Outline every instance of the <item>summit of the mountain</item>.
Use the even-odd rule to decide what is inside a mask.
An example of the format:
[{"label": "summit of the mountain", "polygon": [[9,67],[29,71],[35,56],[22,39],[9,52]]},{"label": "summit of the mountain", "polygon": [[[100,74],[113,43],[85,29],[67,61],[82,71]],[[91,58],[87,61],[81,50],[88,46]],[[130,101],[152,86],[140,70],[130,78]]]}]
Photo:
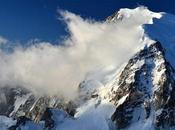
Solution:
[{"label": "summit of the mountain", "polygon": [[50,96],[37,97],[28,90],[21,87],[15,88],[1,88],[0,97],[1,97],[0,104],[0,115],[1,113],[0,120],[0,127],[4,130],[8,128],[11,130],[15,130],[19,129],[24,130],[29,130],[33,129],[42,130],[46,129],[53,130],[59,129],[62,130],[133,130],[141,129],[146,130],[171,130],[175,128],[175,50],[175,33],[174,29],[175,25],[175,15],[164,13],[155,13],[144,7],[140,7],[133,9],[121,9],[106,19],[106,22],[119,22],[125,24],[129,19],[130,23],[128,26],[135,26],[142,31],[140,31],[142,38],[139,42],[143,44],[140,48],[138,52],[130,57],[129,61],[128,61],[108,76],[108,80],[103,84],[94,79],[82,81],[79,85],[79,95],[78,99],[71,101],[66,101],[57,96]]}]

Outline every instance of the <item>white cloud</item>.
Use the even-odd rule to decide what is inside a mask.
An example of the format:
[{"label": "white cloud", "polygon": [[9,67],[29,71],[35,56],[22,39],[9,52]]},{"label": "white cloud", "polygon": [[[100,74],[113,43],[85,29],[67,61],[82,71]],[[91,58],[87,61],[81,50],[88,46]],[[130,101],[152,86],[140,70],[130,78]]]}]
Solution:
[{"label": "white cloud", "polygon": [[5,44],[9,41],[8,40],[1,36],[0,37],[0,44]]},{"label": "white cloud", "polygon": [[65,11],[67,12],[62,12],[65,21],[70,34],[70,37],[63,41],[65,46],[58,46],[43,42],[36,45],[32,45],[27,48],[18,47],[14,48],[14,52],[10,54],[7,54],[1,50],[0,53],[0,86],[22,86],[26,87],[39,94],[53,94],[62,95],[67,98],[75,98],[77,94],[77,89],[80,82],[85,79],[90,72],[95,72],[97,73],[95,77],[100,81],[102,80],[100,74],[98,76],[98,70],[110,67],[111,68],[119,67],[133,55],[141,44],[144,33],[141,25],[146,21],[140,22],[141,15],[137,13],[139,19],[133,19],[133,16],[129,17],[125,20],[114,23],[96,22],[97,21],[85,20],[79,16],[72,13]]}]

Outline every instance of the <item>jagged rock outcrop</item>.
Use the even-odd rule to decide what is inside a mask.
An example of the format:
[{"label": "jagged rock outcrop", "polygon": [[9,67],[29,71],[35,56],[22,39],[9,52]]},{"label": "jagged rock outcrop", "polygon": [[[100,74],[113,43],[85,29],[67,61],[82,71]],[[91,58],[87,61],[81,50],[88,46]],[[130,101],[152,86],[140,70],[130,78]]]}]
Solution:
[{"label": "jagged rock outcrop", "polygon": [[14,88],[8,87],[0,87],[0,115],[12,116],[13,114],[13,112],[17,111],[19,103],[23,104],[30,96],[30,92],[27,89],[19,87]]},{"label": "jagged rock outcrop", "polygon": [[[113,96],[112,100],[117,106],[116,110],[112,117],[112,119],[116,124],[119,129],[122,129],[127,127],[133,123],[138,122],[141,120],[145,120],[152,117],[152,121],[156,129],[163,129],[167,126],[174,126],[175,120],[174,98],[175,96],[175,72],[173,68],[167,61],[165,58],[164,51],[162,47],[160,41],[155,43],[150,45],[151,46],[146,47],[135,55],[132,59],[130,59],[128,63],[121,73],[119,77],[117,90],[113,91]],[[125,100],[120,104],[120,103],[125,96]]]},{"label": "jagged rock outcrop", "polygon": [[22,87],[11,88],[9,87],[2,87],[0,93],[0,115],[4,115],[8,117],[11,117],[17,120],[17,124],[14,126],[10,128],[12,129],[16,128],[20,125],[21,125],[25,124],[26,120],[26,119],[36,122],[38,122],[44,119],[46,127],[47,126],[52,124],[48,122],[51,121],[51,118],[46,119],[46,115],[48,115],[50,109],[48,108],[57,108],[58,110],[61,109],[68,113],[69,115],[74,116],[76,108],[75,104],[73,102],[69,101],[65,101],[64,99],[57,96],[45,96],[39,97],[34,95],[28,90]]}]

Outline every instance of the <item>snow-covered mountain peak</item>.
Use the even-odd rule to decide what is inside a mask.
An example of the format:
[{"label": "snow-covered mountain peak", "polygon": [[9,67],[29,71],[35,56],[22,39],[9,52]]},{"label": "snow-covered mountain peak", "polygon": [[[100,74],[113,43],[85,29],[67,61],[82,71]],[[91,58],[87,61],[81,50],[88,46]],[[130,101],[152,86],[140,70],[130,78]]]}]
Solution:
[{"label": "snow-covered mountain peak", "polygon": [[[14,117],[16,121],[2,117],[1,119],[5,119],[12,124],[11,129],[14,130],[18,129],[25,130],[37,129],[38,130],[49,129],[54,130],[58,129],[63,130],[129,130],[141,129],[146,130],[169,130],[174,128],[175,124],[175,76],[175,33],[174,29],[175,25],[175,16],[164,13],[155,13],[144,7],[140,7],[133,9],[129,9],[125,8],[120,10],[107,18],[107,22],[119,22],[123,24],[127,23],[127,26],[132,26],[137,27],[141,37],[140,41],[143,45],[136,54],[135,54],[125,63],[107,76],[105,82],[101,82],[96,79],[88,79],[79,84],[79,100],[71,102],[66,102],[58,97],[49,97],[45,96],[41,97],[36,97],[26,90],[25,91],[21,88],[17,89],[21,91],[14,91],[15,88],[9,89],[2,89],[0,93],[1,100],[0,102],[1,114]],[[4,129],[9,126],[6,122],[2,122],[0,125]],[[8,106],[8,110],[4,108]]]},{"label": "snow-covered mountain peak", "polygon": [[[166,111],[168,115],[169,113],[168,111],[174,111],[171,106],[174,95],[174,91],[175,79],[175,73],[173,67],[166,61],[164,50],[159,42],[157,42],[147,47],[146,47],[138,53],[132,58],[131,58],[126,66],[123,70],[119,77],[118,84],[116,84],[117,89],[112,89],[115,96],[112,99],[117,106],[116,112],[113,116],[113,120],[115,120],[117,125],[118,129],[129,127],[135,129],[139,128],[142,123],[149,121],[153,122],[151,126],[150,125],[144,126],[144,130],[157,128],[164,128],[160,122],[164,119],[165,124],[169,126],[173,122],[169,116],[165,119],[161,116],[163,111]],[[160,115],[153,115],[150,113],[157,113],[161,108],[162,112],[159,112]],[[139,126],[133,126],[136,122]]]},{"label": "snow-covered mountain peak", "polygon": [[144,7],[138,7],[134,9],[130,9],[126,8],[121,9],[112,15],[107,18],[107,21],[113,22],[118,21],[122,21],[120,22],[125,23],[125,21],[131,21],[131,24],[129,24],[133,26],[135,25],[139,27],[139,26],[143,26],[140,28],[143,29],[144,33],[144,40],[146,37],[146,42],[143,43],[147,44],[151,42],[149,41],[152,40],[159,41],[164,49],[166,54],[165,55],[167,59],[172,65],[175,69],[175,60],[173,60],[175,57],[175,52],[174,54],[175,48],[175,28],[174,30],[175,24],[175,15],[163,12],[158,13],[150,11],[148,8]]},{"label": "snow-covered mountain peak", "polygon": [[149,10],[148,8],[144,7],[138,7],[134,9],[123,8],[118,11],[112,15],[107,18],[107,21],[111,21],[124,20],[133,20],[134,18],[134,22],[138,24],[153,24],[153,18],[161,19],[160,18],[162,17],[163,13],[156,13]]}]

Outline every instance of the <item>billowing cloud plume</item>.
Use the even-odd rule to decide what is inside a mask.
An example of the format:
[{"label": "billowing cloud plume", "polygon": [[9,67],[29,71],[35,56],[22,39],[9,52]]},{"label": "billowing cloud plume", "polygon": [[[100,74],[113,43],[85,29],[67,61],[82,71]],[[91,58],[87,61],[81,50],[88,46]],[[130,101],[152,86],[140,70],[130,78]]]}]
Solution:
[{"label": "billowing cloud plume", "polygon": [[86,78],[90,78],[92,72],[95,72],[97,80],[102,81],[101,76],[100,78],[101,72],[98,78],[98,70],[110,70],[118,67],[130,58],[141,44],[144,32],[141,26],[146,21],[141,21],[140,15],[138,11],[138,18],[134,20],[132,15],[126,19],[116,21],[115,23],[111,22],[98,22],[91,20],[86,19],[86,21],[79,16],[66,11],[61,13],[67,25],[67,28],[70,34],[70,35],[62,44],[64,45],[52,45],[51,43],[43,42],[24,48],[19,46],[14,48],[13,52],[7,53],[2,50],[0,52],[0,86],[23,86],[39,94],[54,94],[61,95],[68,98],[75,98],[77,94],[77,89],[80,82]]}]

